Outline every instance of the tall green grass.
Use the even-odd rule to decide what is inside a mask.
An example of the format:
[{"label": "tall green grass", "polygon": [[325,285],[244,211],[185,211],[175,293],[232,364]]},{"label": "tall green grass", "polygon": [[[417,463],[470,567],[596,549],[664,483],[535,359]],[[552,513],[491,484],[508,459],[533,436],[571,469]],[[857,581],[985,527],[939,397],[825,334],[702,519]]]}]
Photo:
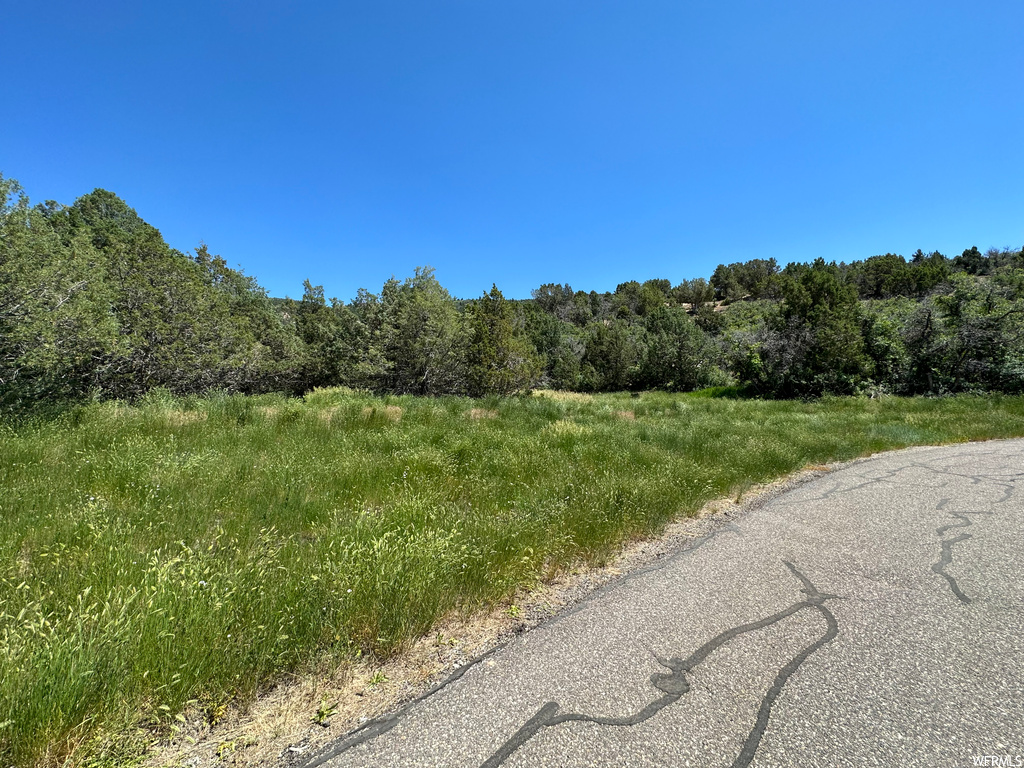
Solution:
[{"label": "tall green grass", "polygon": [[1024,398],[834,399],[810,404],[667,395],[539,396],[500,400],[384,398],[333,389],[295,399],[231,396],[178,400],[157,393],[133,408],[119,403],[94,404],[45,423],[0,427],[0,762],[7,764],[83,763],[96,748],[96,733],[115,731],[134,721],[170,722],[191,701],[215,710],[230,696],[248,697],[287,670],[300,670],[314,658],[349,656],[359,650],[390,654],[450,611],[476,609],[573,562],[600,560],[627,538],[655,532],[672,518],[698,509],[705,501],[801,467],[906,445],[1024,435]]}]

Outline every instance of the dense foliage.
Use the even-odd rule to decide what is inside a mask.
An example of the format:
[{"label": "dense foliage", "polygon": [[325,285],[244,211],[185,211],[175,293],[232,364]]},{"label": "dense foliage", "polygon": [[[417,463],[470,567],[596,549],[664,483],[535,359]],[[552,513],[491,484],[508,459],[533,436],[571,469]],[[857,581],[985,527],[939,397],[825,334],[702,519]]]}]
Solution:
[{"label": "dense foliage", "polygon": [[184,393],[220,388],[239,392],[293,388],[304,351],[287,323],[255,281],[234,270],[202,246],[190,257],[170,248],[158,233],[115,195],[99,189],[66,207],[50,202],[32,208],[16,183],[0,177],[0,407],[10,410],[41,401],[89,396],[134,397],[161,386]]},{"label": "dense foliage", "polygon": [[854,393],[943,394],[973,391],[1024,392],[1024,258],[1020,250],[966,250],[956,258],[918,251],[909,259],[890,253],[850,263],[793,263],[781,270],[773,258],[719,266],[709,280],[627,282],[608,293],[574,291],[568,284],[542,284],[527,301],[506,300],[496,286],[475,301],[454,300],[427,267],[405,281],[390,279],[377,295],[361,289],[353,301],[326,300],[323,289],[307,281],[301,300],[271,300],[256,282],[201,246],[188,255],[169,247],[158,232],[113,193],[98,189],[66,207],[53,202],[32,206],[15,181],[0,178],[0,410],[10,412],[45,403],[92,398],[133,398],[159,387],[181,395],[217,390],[233,393],[300,392],[336,384],[392,394],[508,394],[538,386],[581,391],[650,390],[688,391],[711,386],[738,385],[757,395],[782,398]]}]

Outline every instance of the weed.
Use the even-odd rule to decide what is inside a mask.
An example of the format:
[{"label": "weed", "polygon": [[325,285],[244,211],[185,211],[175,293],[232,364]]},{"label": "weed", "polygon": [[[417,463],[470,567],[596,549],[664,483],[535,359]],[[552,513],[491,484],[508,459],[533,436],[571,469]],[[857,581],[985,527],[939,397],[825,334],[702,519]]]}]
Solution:
[{"label": "weed", "polygon": [[458,640],[454,637],[446,637],[442,632],[438,632],[435,637],[434,643],[435,647],[454,647],[458,644]]},{"label": "weed", "polygon": [[323,697],[312,719],[313,722],[323,727],[329,726],[329,720],[337,711],[337,701],[330,702],[327,697]]},{"label": "weed", "polygon": [[234,752],[236,748],[236,741],[227,741],[219,744],[216,752],[218,760],[223,761],[226,757]]}]

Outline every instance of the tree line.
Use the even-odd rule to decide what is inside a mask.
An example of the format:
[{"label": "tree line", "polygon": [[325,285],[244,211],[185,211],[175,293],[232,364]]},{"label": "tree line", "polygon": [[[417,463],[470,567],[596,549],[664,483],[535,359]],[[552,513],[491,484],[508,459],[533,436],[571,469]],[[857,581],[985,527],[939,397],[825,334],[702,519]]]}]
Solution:
[{"label": "tree line", "polygon": [[159,387],[177,393],[282,391],[299,394],[316,387],[345,386],[389,393],[429,395],[506,395],[541,386],[582,391],[665,389],[679,391],[728,386],[762,397],[805,397],[851,393],[938,394],[975,391],[1024,392],[1024,256],[1019,249],[968,250],[951,258],[940,253],[886,254],[848,263],[791,263],[782,269],[773,258],[720,265],[708,279],[629,281],[610,292],[576,291],[567,284],[542,284],[527,301],[507,300],[496,286],[473,301],[453,299],[427,267],[405,280],[389,279],[376,294],[363,289],[349,302],[325,298],[323,288],[306,280],[301,300],[273,299],[253,280],[201,245],[191,254],[173,249],[116,194],[98,189],[67,206],[50,201],[33,206],[16,181],[0,176],[0,410],[13,413],[43,404],[95,398],[135,398]]}]

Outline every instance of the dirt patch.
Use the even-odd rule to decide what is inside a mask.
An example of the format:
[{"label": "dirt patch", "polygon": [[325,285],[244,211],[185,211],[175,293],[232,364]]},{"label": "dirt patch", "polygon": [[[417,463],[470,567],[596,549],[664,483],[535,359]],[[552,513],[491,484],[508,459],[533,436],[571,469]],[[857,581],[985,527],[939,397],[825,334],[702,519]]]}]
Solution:
[{"label": "dirt patch", "polygon": [[190,712],[173,738],[153,745],[145,765],[155,768],[186,765],[195,768],[229,765],[246,766],[286,766],[300,763],[370,719],[392,712],[419,696],[463,666],[514,637],[541,624],[565,608],[582,601],[602,587],[664,557],[674,554],[791,488],[825,474],[832,468],[811,464],[795,474],[768,484],[743,489],[741,504],[735,497],[711,501],[692,517],[684,517],[667,526],[661,537],[630,542],[602,567],[581,566],[556,575],[536,589],[517,593],[511,600],[490,610],[467,617],[453,616],[435,626],[432,634],[411,644],[405,652],[385,662],[369,659],[348,661],[282,682],[246,708],[229,707],[213,727],[203,711]]}]

